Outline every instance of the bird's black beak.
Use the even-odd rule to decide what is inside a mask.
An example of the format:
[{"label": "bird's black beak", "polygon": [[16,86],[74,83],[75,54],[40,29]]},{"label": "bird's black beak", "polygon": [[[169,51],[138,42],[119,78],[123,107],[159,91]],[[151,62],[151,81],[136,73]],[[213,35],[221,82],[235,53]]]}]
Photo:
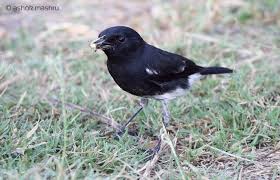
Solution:
[{"label": "bird's black beak", "polygon": [[103,36],[102,36],[95,40],[90,43],[90,47],[93,48],[95,47],[97,49],[101,49],[103,50],[111,48],[112,44],[106,41],[107,39],[105,35]]}]

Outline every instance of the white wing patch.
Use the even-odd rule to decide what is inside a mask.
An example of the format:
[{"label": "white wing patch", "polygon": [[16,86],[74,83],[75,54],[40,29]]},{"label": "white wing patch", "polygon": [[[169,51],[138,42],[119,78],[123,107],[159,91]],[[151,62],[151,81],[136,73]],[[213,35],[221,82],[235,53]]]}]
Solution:
[{"label": "white wing patch", "polygon": [[198,73],[197,73],[190,75],[188,80],[190,88],[196,81],[200,80],[200,79],[202,75]]},{"label": "white wing patch", "polygon": [[151,75],[155,74],[158,75],[158,72],[157,71],[152,69],[147,68],[145,69],[148,74]]},{"label": "white wing patch", "polygon": [[179,72],[181,72],[185,71],[186,66],[186,62],[184,62],[184,66],[181,66],[179,70]]}]

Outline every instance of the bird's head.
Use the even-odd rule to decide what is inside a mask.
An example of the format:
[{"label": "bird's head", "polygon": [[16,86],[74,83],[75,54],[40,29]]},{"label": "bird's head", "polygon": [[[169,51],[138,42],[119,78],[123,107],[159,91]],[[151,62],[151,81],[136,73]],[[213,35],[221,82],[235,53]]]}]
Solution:
[{"label": "bird's head", "polygon": [[124,56],[134,52],[138,50],[138,48],[142,46],[145,42],[137,32],[131,28],[123,26],[115,26],[106,29],[102,31],[99,35],[97,40],[91,42],[90,46],[92,47],[96,46],[96,49],[100,49],[104,51],[107,56]]}]

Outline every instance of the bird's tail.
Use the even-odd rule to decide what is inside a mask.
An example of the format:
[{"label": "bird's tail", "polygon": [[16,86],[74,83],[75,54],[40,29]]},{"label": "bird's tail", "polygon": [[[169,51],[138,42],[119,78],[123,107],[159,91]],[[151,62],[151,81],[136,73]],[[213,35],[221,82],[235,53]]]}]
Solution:
[{"label": "bird's tail", "polygon": [[206,75],[217,74],[232,73],[233,71],[232,69],[221,67],[205,67],[201,68],[201,69],[199,73],[202,75]]}]

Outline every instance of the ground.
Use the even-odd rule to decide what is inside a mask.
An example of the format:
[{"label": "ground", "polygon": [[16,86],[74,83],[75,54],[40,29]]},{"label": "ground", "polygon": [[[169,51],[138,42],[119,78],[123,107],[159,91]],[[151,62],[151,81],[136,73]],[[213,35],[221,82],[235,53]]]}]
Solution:
[{"label": "ground", "polygon": [[[91,178],[101,179],[107,177],[111,179],[189,179],[280,179],[280,110],[279,106],[280,98],[280,2],[276,0],[257,1],[232,0],[142,1],[118,1],[108,0],[100,2],[96,0],[90,1],[45,1],[46,5],[57,5],[60,9],[56,11],[7,11],[7,5],[13,6],[42,4],[42,1],[1,1],[0,6],[0,125],[0,177],[11,179],[35,177],[47,179],[58,178],[62,179]],[[154,163],[146,163],[147,149],[153,146],[162,126],[159,103],[153,100],[129,127],[129,132],[133,132],[137,135],[132,136],[127,133],[118,141],[111,136],[117,126],[125,122],[135,109],[138,98],[123,92],[113,81],[106,69],[106,56],[101,52],[95,52],[89,48],[89,42],[97,37],[98,33],[106,27],[122,24],[130,26],[137,30],[148,42],[163,49],[183,55],[204,66],[218,65],[233,68],[236,72],[231,75],[211,76],[196,84],[194,88],[183,97],[175,100],[170,105],[172,116],[171,124],[164,135],[165,145]]]}]

